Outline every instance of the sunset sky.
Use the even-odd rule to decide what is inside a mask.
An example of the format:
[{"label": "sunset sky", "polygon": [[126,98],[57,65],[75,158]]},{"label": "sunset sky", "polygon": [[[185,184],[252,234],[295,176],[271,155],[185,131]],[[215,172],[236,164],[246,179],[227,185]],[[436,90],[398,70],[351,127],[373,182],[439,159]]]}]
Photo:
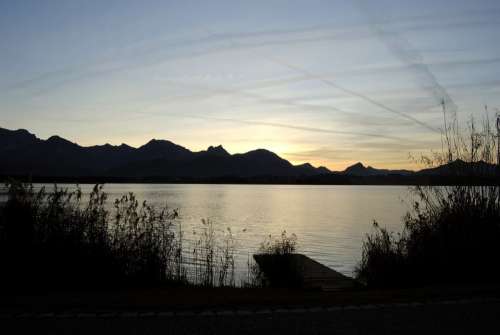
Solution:
[{"label": "sunset sky", "polygon": [[500,103],[500,0],[344,1],[276,1],[270,0],[234,1],[46,1],[0,1],[0,127],[12,129],[25,128],[42,139],[56,134],[83,145],[111,143],[139,146],[153,138],[169,140],[196,151],[221,143],[231,154],[265,147],[294,163],[308,162],[338,170],[358,161],[381,168],[416,168],[409,155],[417,156],[441,146],[439,131],[442,124],[441,100],[445,101],[448,111],[466,121],[471,114],[481,116],[486,104],[493,116]]}]

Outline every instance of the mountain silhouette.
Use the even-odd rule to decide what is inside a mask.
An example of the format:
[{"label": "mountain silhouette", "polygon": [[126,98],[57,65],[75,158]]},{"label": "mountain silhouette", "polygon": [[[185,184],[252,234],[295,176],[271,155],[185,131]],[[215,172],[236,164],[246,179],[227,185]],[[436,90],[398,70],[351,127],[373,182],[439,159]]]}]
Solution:
[{"label": "mountain silhouette", "polygon": [[345,175],[356,176],[377,176],[396,175],[400,175],[405,176],[410,175],[414,173],[414,171],[404,170],[399,170],[377,169],[370,166],[365,167],[361,162],[359,162],[351,166],[350,166],[340,173]]},{"label": "mountain silhouette", "polygon": [[[228,180],[242,181],[241,179],[261,181],[331,183],[412,183],[417,180],[437,183],[446,181],[440,177],[495,177],[499,170],[494,165],[483,162],[470,163],[458,160],[439,166],[418,171],[379,169],[364,165],[360,162],[348,167],[344,171],[334,172],[324,167],[315,167],[308,163],[294,165],[269,150],[259,149],[239,154],[230,154],[221,145],[208,147],[207,150],[194,152],[170,141],[154,139],[137,148],[124,144],[115,146],[108,144],[84,147],[58,136],[52,136],[44,141],[24,129],[12,130],[0,128],[0,176],[20,176],[78,178],[95,177],[107,180],[111,177],[120,180],[193,180],[197,181]],[[453,182],[457,179],[446,179]]]},{"label": "mountain silhouette", "polygon": [[230,176],[235,177],[274,176],[307,176],[331,173],[326,167],[316,168],[309,164],[294,165],[269,150],[259,149],[240,154],[229,154],[221,145],[208,147],[205,151],[193,152],[170,141],[153,139],[139,148],[135,148],[124,144],[117,146],[108,144],[84,147],[58,136],[53,136],[45,140],[40,139],[26,130],[11,130],[0,128],[0,175],[23,175],[65,177],[100,176],[133,177],[192,177],[201,178]]},{"label": "mountain silhouette", "polygon": [[463,176],[463,175],[479,177],[488,177],[497,175],[499,171],[497,166],[483,161],[471,162],[466,162],[462,160],[458,159],[454,161],[440,166],[425,169],[418,171],[418,175],[429,176]]}]

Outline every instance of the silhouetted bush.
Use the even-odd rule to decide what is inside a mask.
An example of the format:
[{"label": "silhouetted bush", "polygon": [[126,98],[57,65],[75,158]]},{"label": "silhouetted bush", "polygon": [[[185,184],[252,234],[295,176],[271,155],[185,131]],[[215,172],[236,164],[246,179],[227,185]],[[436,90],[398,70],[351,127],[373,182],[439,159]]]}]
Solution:
[{"label": "silhouetted bush", "polygon": [[[483,186],[462,185],[442,186],[417,186],[413,188],[416,198],[413,210],[404,217],[404,227],[402,233],[395,235],[375,224],[376,231],[364,240],[362,258],[356,270],[357,278],[372,286],[410,286],[440,283],[467,283],[500,282],[500,269],[497,265],[500,258],[500,185]],[[499,167],[494,165],[497,151],[495,135],[487,116],[479,133],[476,129],[472,119],[466,132],[459,130],[456,120],[447,126],[445,113],[445,130],[443,134],[444,152],[423,160],[430,165],[447,163],[452,174],[461,175],[466,168],[469,174],[472,168],[474,175],[495,177],[500,181]]]},{"label": "silhouetted bush", "polygon": [[[30,289],[57,288],[103,288],[140,285],[182,285],[212,287],[219,286],[236,286],[235,271],[236,240],[230,228],[218,231],[211,220],[202,220],[202,225],[194,230],[195,238],[191,259],[188,252],[183,252],[183,234],[177,211],[165,207],[158,209],[144,202],[140,203],[132,193],[123,196],[109,205],[102,185],[96,185],[90,194],[84,196],[79,188],[72,192],[54,186],[54,190],[49,192],[43,187],[37,191],[32,184],[8,183],[8,200],[0,209],[0,263],[1,271],[0,284],[7,289],[14,286]],[[259,286],[254,280],[250,285]]]},{"label": "silhouetted bush", "polygon": [[97,287],[128,285],[154,285],[167,282],[179,282],[183,280],[178,270],[180,250],[174,231],[173,222],[177,216],[177,212],[166,208],[156,210],[145,202],[140,205],[132,193],[115,200],[112,213],[106,209],[106,195],[102,190],[102,186],[96,185],[84,204],[80,188],[73,192],[55,187],[52,192],[46,192],[45,187],[36,192],[32,184],[8,183],[8,200],[0,211],[0,265],[2,269],[1,281],[4,289],[14,286],[22,286],[26,288]]},{"label": "silhouetted bush", "polygon": [[276,238],[270,235],[262,242],[259,249],[259,253],[263,254],[274,255],[285,255],[292,254],[296,251],[297,247],[297,237],[295,234],[287,235],[287,231],[283,231],[280,236],[281,237]]},{"label": "silhouetted bush", "polygon": [[302,283],[297,271],[298,267],[297,259],[294,254],[297,248],[297,238],[295,234],[287,235],[286,231],[282,231],[280,237],[276,238],[271,235],[268,236],[265,241],[261,243],[258,254],[253,256],[258,265],[260,272],[257,276],[261,281],[262,285],[274,287],[299,287]]}]

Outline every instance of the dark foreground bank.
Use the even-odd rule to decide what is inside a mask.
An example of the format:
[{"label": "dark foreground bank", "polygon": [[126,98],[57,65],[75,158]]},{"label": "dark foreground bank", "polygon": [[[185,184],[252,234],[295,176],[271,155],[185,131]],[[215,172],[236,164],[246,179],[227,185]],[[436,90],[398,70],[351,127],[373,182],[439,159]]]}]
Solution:
[{"label": "dark foreground bank", "polygon": [[498,311],[500,307],[500,291],[498,287],[469,287],[439,288],[435,287],[415,290],[344,292],[330,293],[300,291],[253,289],[212,289],[149,291],[134,291],[85,294],[77,293],[53,294],[46,296],[18,297],[14,300],[2,300],[0,330],[2,334],[218,334],[420,334],[446,334],[495,333],[498,326]]},{"label": "dark foreground bank", "polygon": [[238,309],[253,310],[261,308],[287,308],[310,307],[341,306],[376,304],[411,303],[424,303],[444,301],[487,299],[500,299],[500,285],[482,285],[472,286],[438,286],[408,289],[377,290],[373,289],[361,289],[325,292],[318,290],[311,290],[276,288],[201,288],[177,287],[138,289],[120,289],[104,291],[59,291],[39,293],[10,292],[10,294],[3,293],[0,304],[0,310],[4,313],[59,313],[67,311],[78,312],[85,312],[134,311],[138,312],[153,311],[192,311]]}]

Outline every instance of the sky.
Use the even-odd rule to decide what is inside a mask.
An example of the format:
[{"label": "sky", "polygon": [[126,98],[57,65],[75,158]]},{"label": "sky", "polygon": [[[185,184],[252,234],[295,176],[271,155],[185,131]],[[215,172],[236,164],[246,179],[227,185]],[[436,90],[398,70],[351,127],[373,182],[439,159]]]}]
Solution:
[{"label": "sky", "polygon": [[418,168],[414,158],[441,148],[442,104],[444,100],[448,115],[456,115],[461,120],[483,116],[485,104],[493,115],[500,106],[500,4],[499,0],[343,1],[292,0],[212,1],[145,1],[0,0],[0,127],[11,129],[24,128],[44,139],[56,134],[84,146],[108,143],[117,145],[124,143],[137,147],[153,139],[167,139],[195,151],[221,144],[231,153],[240,153],[259,148],[269,149],[295,164],[307,162],[340,171],[358,161],[380,168]]}]

